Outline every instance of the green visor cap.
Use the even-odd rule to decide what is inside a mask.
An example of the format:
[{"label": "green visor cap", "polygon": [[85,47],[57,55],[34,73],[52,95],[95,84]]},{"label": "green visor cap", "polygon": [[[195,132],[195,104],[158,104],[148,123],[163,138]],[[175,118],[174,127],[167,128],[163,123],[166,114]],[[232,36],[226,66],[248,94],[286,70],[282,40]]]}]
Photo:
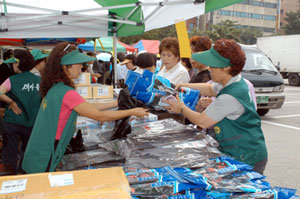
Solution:
[{"label": "green visor cap", "polygon": [[212,49],[201,52],[192,54],[192,59],[202,64],[206,65],[210,67],[217,68],[224,68],[230,66],[230,59],[228,59],[219,54],[213,47],[210,48]]},{"label": "green visor cap", "polygon": [[6,60],[2,63],[10,64],[11,63],[18,63],[18,60],[17,59],[12,57],[12,58]]},{"label": "green visor cap", "polygon": [[33,49],[31,52],[31,53],[33,56],[35,61],[41,59],[46,58],[44,57],[48,57],[48,55],[41,52],[41,50],[37,49]]},{"label": "green visor cap", "polygon": [[61,65],[68,65],[84,63],[91,61],[92,61],[96,60],[96,58],[86,55],[82,53],[80,53],[78,49],[77,49],[73,51],[69,53],[68,53],[62,57],[60,64]]}]

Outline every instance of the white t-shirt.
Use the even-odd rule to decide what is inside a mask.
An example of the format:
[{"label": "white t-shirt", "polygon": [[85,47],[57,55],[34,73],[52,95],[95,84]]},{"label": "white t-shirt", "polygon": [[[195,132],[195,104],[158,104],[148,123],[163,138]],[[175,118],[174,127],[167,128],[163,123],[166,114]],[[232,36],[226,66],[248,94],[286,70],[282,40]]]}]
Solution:
[{"label": "white t-shirt", "polygon": [[180,63],[182,62],[178,62],[174,67],[169,70],[166,69],[166,67],[162,67],[164,68],[158,73],[158,76],[161,76],[169,80],[170,82],[175,84],[180,83],[188,83],[190,81],[190,77],[188,72],[185,67]]}]

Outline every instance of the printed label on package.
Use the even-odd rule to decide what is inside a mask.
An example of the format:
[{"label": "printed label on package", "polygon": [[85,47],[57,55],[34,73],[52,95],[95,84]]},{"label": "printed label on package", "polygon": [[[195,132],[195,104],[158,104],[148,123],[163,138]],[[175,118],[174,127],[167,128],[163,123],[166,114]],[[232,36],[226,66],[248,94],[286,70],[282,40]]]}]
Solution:
[{"label": "printed label on package", "polygon": [[77,87],[76,90],[79,94],[80,95],[86,97],[84,96],[88,96],[88,88],[86,87]]},{"label": "printed label on package", "polygon": [[70,174],[54,175],[49,174],[48,176],[51,188],[52,187],[58,187],[63,186],[72,185],[74,184],[73,175],[71,172]]},{"label": "printed label on package", "polygon": [[97,92],[98,90],[98,96],[108,96],[109,94],[109,87],[103,87],[105,86],[101,87],[98,87]]},{"label": "printed label on package", "polygon": [[0,194],[6,194],[11,193],[24,191],[26,189],[27,179],[26,177],[26,179],[14,180],[4,181],[2,184],[1,191],[0,189]]}]

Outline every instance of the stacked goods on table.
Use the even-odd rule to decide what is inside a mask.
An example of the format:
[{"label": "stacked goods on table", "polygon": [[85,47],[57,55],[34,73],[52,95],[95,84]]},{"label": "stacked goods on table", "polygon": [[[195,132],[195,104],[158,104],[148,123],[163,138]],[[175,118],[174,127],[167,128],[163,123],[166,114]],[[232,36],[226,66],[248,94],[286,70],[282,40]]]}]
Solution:
[{"label": "stacked goods on table", "polygon": [[283,199],[290,198],[296,198],[295,194],[297,190],[277,187],[272,188],[269,183],[264,180],[265,177],[256,172],[252,171],[252,167],[244,163],[238,162],[233,159],[226,156],[210,159],[209,165],[193,171],[188,168],[176,168],[166,167],[154,169],[145,169],[124,168],[125,173],[131,186],[131,193],[133,198],[146,199],[189,199],[206,198],[210,199],[219,198],[279,198]]},{"label": "stacked goods on table", "polygon": [[79,78],[74,80],[75,86],[76,91],[85,99],[96,99],[109,98],[113,98],[113,88],[114,87],[105,85],[97,84],[91,84],[91,77],[90,73],[82,73]]},{"label": "stacked goods on table", "polygon": [[[106,122],[102,123],[88,118],[82,117],[78,117],[76,127],[82,134],[83,143],[84,147],[84,151],[79,153],[69,154],[63,156],[61,164],[59,168],[61,170],[71,170],[80,169],[91,166],[98,168],[101,168],[109,166],[124,166],[124,158],[116,154],[116,153],[105,150],[98,147],[98,144],[108,142],[112,137],[115,124],[114,121],[110,122]],[[132,115],[129,119],[129,124],[134,126],[135,125],[140,125],[149,122],[157,120],[157,116],[152,114],[148,116],[143,118],[138,118]]]},{"label": "stacked goods on table", "polygon": [[[92,169],[101,167],[124,166],[124,170],[131,187],[131,192],[132,198],[147,199],[176,199],[183,198],[188,199],[199,198],[295,198],[296,190],[276,187],[272,188],[268,182],[264,180],[265,177],[253,171],[251,166],[237,161],[223,154],[217,149],[218,143],[212,138],[202,133],[194,127],[181,124],[171,119],[149,122],[134,117],[130,119],[132,131],[125,139],[109,141],[109,136],[105,139],[98,139],[98,147],[95,142],[87,151],[81,153],[66,155],[63,158],[63,164],[62,168],[66,170],[81,169]],[[96,123],[89,121],[79,120],[78,125],[83,131],[87,130],[90,132],[99,130],[99,138],[107,129]],[[82,136],[86,139],[90,136]],[[112,124],[109,129],[112,130]]]},{"label": "stacked goods on table", "polygon": [[0,184],[3,184],[0,188],[0,194],[1,198],[21,199],[36,199],[40,198],[47,199],[55,199],[59,198],[70,199],[93,199],[97,198],[114,199],[118,198],[121,199],[131,199],[130,192],[130,187],[122,168],[116,167],[112,168],[90,170],[72,171],[64,172],[42,173],[23,175],[4,176],[0,178]]},{"label": "stacked goods on table", "polygon": [[223,154],[217,149],[218,144],[214,139],[209,136],[202,133],[197,129],[192,126],[188,126],[177,122],[172,119],[167,119],[154,122],[151,122],[138,125],[133,125],[131,129],[132,131],[127,137],[126,139],[119,139],[104,143],[98,145],[110,152],[114,152],[126,159],[126,167],[147,168],[154,168],[166,166],[196,168],[204,166],[208,164],[210,158],[216,157]]},{"label": "stacked goods on table", "polygon": [[[64,155],[60,169],[65,170],[80,169],[89,166],[93,166],[97,168],[102,167],[109,162],[112,167],[114,163],[118,166],[126,161],[125,165],[129,167],[135,167],[140,168],[145,167],[150,168],[154,168],[166,166],[198,168],[207,165],[210,158],[216,157],[222,155],[217,148],[217,142],[209,136],[203,134],[197,129],[191,126],[187,126],[179,123],[171,119],[167,119],[153,122],[143,123],[146,121],[133,117],[129,119],[132,129],[132,133],[128,135],[126,139],[120,139],[108,141],[112,128],[108,131],[96,123],[86,120],[84,128],[84,122],[78,121],[81,126],[83,137],[83,142],[85,146],[85,151],[80,153]],[[155,119],[158,117],[150,116],[147,121]],[[108,135],[106,138],[101,135]],[[95,136],[90,136],[94,134]]]}]

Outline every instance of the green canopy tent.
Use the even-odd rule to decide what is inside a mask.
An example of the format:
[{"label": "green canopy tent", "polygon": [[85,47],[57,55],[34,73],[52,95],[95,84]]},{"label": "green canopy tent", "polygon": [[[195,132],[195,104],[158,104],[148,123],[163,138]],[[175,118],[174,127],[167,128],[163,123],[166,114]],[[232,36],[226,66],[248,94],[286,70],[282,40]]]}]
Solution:
[{"label": "green canopy tent", "polygon": [[[77,38],[83,37],[96,38],[102,36],[114,36],[114,46],[116,46],[116,37],[120,37],[138,35],[150,30],[163,27],[198,16],[217,9],[236,3],[244,0],[121,0],[55,0],[47,1],[46,6],[44,1],[28,0],[24,1],[14,0],[5,0],[0,2],[2,12],[0,16],[0,38]],[[115,49],[114,53],[118,52]]]}]

